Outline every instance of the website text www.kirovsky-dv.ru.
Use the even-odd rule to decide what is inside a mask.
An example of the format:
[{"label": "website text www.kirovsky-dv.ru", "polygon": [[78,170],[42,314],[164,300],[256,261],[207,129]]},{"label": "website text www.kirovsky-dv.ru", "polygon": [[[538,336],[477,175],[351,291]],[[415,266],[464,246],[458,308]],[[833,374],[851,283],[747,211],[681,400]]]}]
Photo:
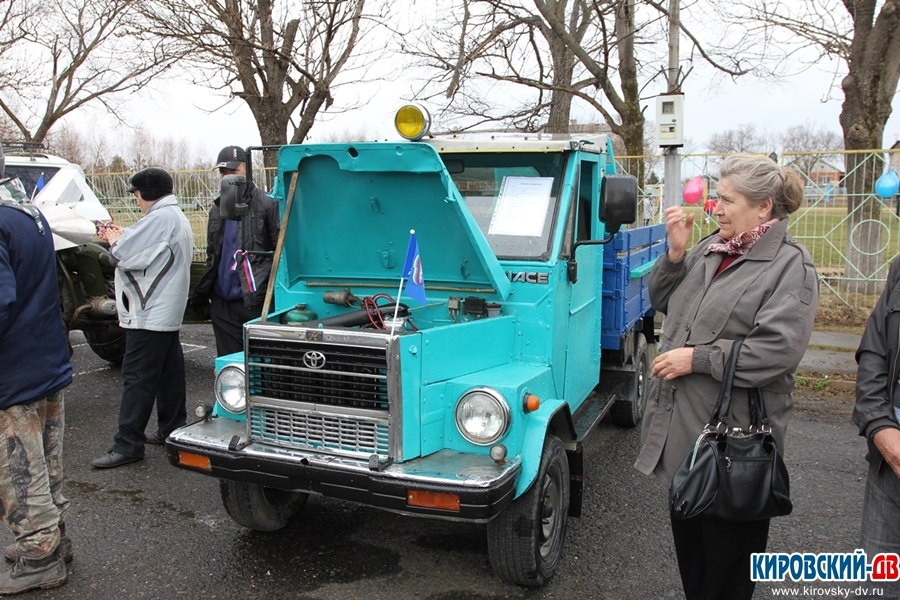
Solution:
[{"label": "website text www.kirovsky-dv.ru", "polygon": [[897,581],[900,577],[900,556],[892,553],[881,553],[874,556],[870,563],[864,550],[858,549],[851,553],[755,553],[751,555],[751,580],[759,582],[776,582],[790,580],[797,582],[834,582]]},{"label": "website text www.kirovsky-dv.ru", "polygon": [[778,597],[826,598],[827,597],[845,598],[856,597],[884,597],[884,590],[881,588],[870,588],[859,586],[855,588],[838,586],[822,587],[811,585],[806,585],[798,587],[783,587],[771,589],[772,595]]}]

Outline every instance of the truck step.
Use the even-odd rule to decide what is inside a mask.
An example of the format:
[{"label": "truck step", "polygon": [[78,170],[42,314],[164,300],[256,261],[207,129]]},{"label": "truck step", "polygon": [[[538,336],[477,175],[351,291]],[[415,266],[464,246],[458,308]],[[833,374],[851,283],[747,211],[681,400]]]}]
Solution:
[{"label": "truck step", "polygon": [[579,409],[574,416],[575,427],[578,441],[581,442],[609,411],[615,399],[614,395],[600,394],[593,392]]}]

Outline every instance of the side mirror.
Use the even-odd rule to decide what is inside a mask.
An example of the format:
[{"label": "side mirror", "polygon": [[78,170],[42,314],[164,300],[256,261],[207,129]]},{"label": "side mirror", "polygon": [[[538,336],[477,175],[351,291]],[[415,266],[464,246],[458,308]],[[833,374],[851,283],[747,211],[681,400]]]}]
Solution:
[{"label": "side mirror", "polygon": [[222,219],[238,220],[243,216],[247,214],[249,206],[243,202],[246,185],[246,180],[243,175],[231,174],[223,177],[220,186],[220,199],[219,208]]},{"label": "side mirror", "polygon": [[638,189],[636,177],[628,175],[607,175],[602,179],[600,194],[601,205],[600,212],[600,220],[605,223],[607,235],[611,237],[617,234],[622,224],[632,224],[636,221]]}]

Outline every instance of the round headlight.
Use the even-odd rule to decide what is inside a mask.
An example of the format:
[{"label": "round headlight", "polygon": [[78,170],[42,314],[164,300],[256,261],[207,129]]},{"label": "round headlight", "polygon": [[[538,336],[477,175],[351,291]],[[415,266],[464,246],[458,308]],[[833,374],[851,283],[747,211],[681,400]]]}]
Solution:
[{"label": "round headlight", "polygon": [[494,390],[486,389],[477,389],[468,392],[461,397],[456,407],[455,418],[457,427],[461,434],[470,442],[480,445],[488,445],[501,438],[506,432],[509,426],[510,412],[507,404],[501,395]]},{"label": "round headlight", "polygon": [[226,410],[235,414],[244,412],[246,408],[246,390],[244,372],[242,367],[237,365],[231,365],[222,369],[218,374],[215,381],[215,392],[216,398],[220,405]]},{"label": "round headlight", "polygon": [[415,141],[420,139],[427,134],[431,124],[431,118],[429,112],[424,107],[417,104],[409,104],[400,108],[395,115],[395,127],[398,133],[407,140]]}]

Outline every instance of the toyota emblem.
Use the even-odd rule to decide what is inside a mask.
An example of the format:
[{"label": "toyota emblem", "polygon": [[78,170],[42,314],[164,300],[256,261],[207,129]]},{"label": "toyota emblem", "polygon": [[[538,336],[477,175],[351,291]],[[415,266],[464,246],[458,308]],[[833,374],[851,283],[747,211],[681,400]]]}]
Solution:
[{"label": "toyota emblem", "polygon": [[302,361],[305,366],[311,369],[321,369],[325,366],[326,358],[322,352],[316,351],[307,351],[303,356]]}]

